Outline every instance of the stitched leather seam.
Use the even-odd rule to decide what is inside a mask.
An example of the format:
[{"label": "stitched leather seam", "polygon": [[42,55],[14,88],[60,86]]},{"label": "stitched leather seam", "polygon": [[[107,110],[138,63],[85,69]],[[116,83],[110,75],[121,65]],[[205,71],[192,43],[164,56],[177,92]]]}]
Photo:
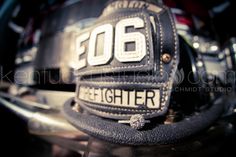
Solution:
[{"label": "stitched leather seam", "polygon": [[[148,112],[152,111],[155,112],[161,110],[159,109],[151,109],[153,110],[147,109],[138,109],[124,108],[126,109],[122,108],[107,106],[99,106],[99,108],[108,109],[113,110],[113,109],[122,111],[126,111],[141,112]],[[95,104],[88,104],[88,102],[86,102],[87,104],[87,106],[96,107],[98,106]],[[95,110],[99,110],[100,109],[96,109],[92,108]],[[83,101],[82,99],[81,101]]]},{"label": "stitched leather seam", "polygon": [[[102,111],[101,111],[94,109],[90,108],[87,106],[85,107],[90,109],[88,109],[88,110],[96,112],[102,114],[110,115],[119,116],[131,116],[134,114],[127,114],[117,113],[113,113]],[[164,110],[159,110],[155,112],[145,113],[140,115],[145,115],[146,116],[156,114],[161,112]]]},{"label": "stitched leather seam", "polygon": [[[172,77],[174,68],[175,64],[176,66],[177,52],[177,40],[176,31],[175,29],[173,20],[171,16],[170,15],[169,11],[168,10],[168,15],[170,19],[173,32],[174,36],[174,56],[173,65],[171,66],[170,75],[168,78],[168,83]],[[166,83],[162,82],[164,83],[154,82],[142,82],[130,81],[132,82],[124,81],[123,82],[117,81],[95,81],[89,80],[91,81],[87,81],[85,82],[90,82],[106,84],[110,83],[123,84],[135,84],[152,85],[161,85]],[[161,40],[162,40],[161,44],[162,50],[163,48],[163,42],[162,35]],[[160,28],[160,34],[164,35],[163,34],[163,33]],[[160,20],[159,16],[157,16],[159,21],[159,23],[161,23]]]},{"label": "stitched leather seam", "polygon": [[[145,67],[150,65],[150,53],[149,42],[147,42],[147,64],[139,65],[132,65],[126,66],[110,67],[105,67],[101,69],[104,70],[109,69],[107,70],[114,69],[127,69],[134,68]],[[144,22],[147,26],[146,14],[145,16],[143,13],[137,13],[139,14],[134,14],[130,16],[124,16],[118,17],[115,19],[109,20],[105,22],[112,22],[118,20],[120,18],[130,18],[138,16],[143,16],[144,18]],[[91,74],[99,69],[100,69],[102,68],[98,68],[94,67],[93,70],[89,70],[80,72],[78,71],[76,72],[78,75]],[[145,28],[146,36],[145,34],[146,41],[149,41],[148,34],[148,30],[146,26]]]}]

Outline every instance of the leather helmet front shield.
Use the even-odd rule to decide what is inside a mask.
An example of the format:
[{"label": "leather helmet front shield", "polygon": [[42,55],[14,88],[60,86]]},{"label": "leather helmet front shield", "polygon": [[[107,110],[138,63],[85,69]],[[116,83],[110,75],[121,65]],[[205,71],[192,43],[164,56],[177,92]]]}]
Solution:
[{"label": "leather helmet front shield", "polygon": [[[169,10],[165,7],[147,3],[142,1],[116,1],[108,6],[93,27],[89,28],[78,34],[76,42],[76,52],[78,60],[78,66],[75,73],[78,78],[77,83],[77,91],[76,102],[84,109],[90,113],[106,118],[122,120],[129,119],[134,115],[140,115],[147,119],[165,114],[168,108],[172,86],[179,59],[178,42],[174,21]],[[135,6],[135,2],[140,4]]]}]

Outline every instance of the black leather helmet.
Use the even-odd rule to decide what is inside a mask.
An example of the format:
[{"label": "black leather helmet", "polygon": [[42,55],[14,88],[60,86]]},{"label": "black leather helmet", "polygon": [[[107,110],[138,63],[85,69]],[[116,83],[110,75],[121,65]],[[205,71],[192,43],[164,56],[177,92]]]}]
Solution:
[{"label": "black leather helmet", "polygon": [[[95,137],[112,142],[120,144],[141,145],[166,144],[173,143],[194,135],[200,131],[209,127],[222,113],[225,107],[222,95],[222,89],[220,92],[213,89],[220,87],[224,88],[226,86],[218,84],[219,76],[213,76],[216,80],[211,80],[212,75],[208,75],[206,68],[207,63],[213,61],[205,60],[203,56],[190,47],[184,39],[178,35],[175,26],[175,21],[170,10],[166,7],[159,3],[133,0],[127,1],[118,0],[109,2],[98,19],[91,27],[87,27],[76,35],[75,58],[78,60],[75,62],[76,90],[76,97],[68,101],[64,107],[64,113],[68,121],[81,130]],[[212,71],[215,67],[210,67]]]},{"label": "black leather helmet", "polygon": [[[188,148],[188,139],[198,139],[200,132],[207,136],[209,131],[216,130],[217,126],[211,127],[218,118],[230,115],[235,111],[233,95],[234,90],[235,52],[235,40],[233,39],[222,49],[215,43],[199,36],[194,36],[190,30],[178,23],[176,12],[164,5],[161,1],[151,0],[147,1],[141,0],[97,0],[70,0],[53,2],[48,7],[45,3],[39,8],[47,8],[41,10],[37,18],[31,19],[20,37],[18,53],[16,57],[15,83],[9,89],[9,94],[0,92],[0,103],[4,105],[22,117],[27,120],[30,133],[38,135],[44,139],[75,151],[88,151],[95,152],[101,156],[114,154],[118,156],[131,156],[135,154],[141,157],[143,152],[150,151],[151,156],[161,155],[175,152],[179,148],[171,144],[185,143],[183,153],[190,147],[194,151],[205,138],[201,142],[195,141]],[[20,28],[15,21],[11,21],[10,27],[16,31]],[[203,54],[201,50],[201,45],[206,49]],[[135,149],[131,154],[126,153]],[[21,76],[26,73],[27,78]],[[89,143],[84,146],[85,141]]]}]

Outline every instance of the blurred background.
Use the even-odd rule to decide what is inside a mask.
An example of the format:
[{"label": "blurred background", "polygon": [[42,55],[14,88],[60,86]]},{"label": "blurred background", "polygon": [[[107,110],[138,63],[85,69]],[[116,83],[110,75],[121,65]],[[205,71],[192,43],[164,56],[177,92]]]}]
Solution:
[{"label": "blurred background", "polygon": [[[73,30],[85,28],[93,24],[97,17],[101,14],[103,9],[109,0],[10,0],[0,0],[0,75],[1,79],[0,86],[1,91],[6,91],[11,84],[15,84],[39,89],[54,90],[73,92],[75,89],[74,80],[72,72],[73,68],[71,61],[73,48],[70,47],[70,43],[73,42],[74,37]],[[169,6],[175,18],[178,34],[185,38],[192,47],[200,53],[208,53],[217,55],[226,50],[225,49],[230,42],[236,52],[235,40],[231,38],[236,36],[236,0],[155,0],[159,3]],[[44,157],[55,156],[79,156],[57,146],[53,146],[28,133],[27,124],[5,108],[0,105],[0,156]],[[234,149],[233,146],[228,146],[231,144],[228,140],[227,149],[222,149],[222,153],[227,150],[228,153]],[[18,71],[26,71],[27,77],[22,76]],[[50,76],[46,73],[50,71]],[[35,69],[38,73],[34,73]],[[153,0],[147,0],[152,2]]]}]

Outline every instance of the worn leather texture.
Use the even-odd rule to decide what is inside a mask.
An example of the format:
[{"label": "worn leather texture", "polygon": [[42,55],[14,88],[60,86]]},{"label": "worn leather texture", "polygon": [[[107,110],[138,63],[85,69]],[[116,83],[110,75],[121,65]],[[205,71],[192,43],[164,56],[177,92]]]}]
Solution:
[{"label": "worn leather texture", "polygon": [[[171,89],[172,89],[174,77],[176,72],[179,60],[179,54],[178,39],[173,18],[168,8],[164,6],[158,6],[141,1],[137,4],[145,4],[137,6],[126,4],[126,7],[120,7],[115,4],[111,3],[104,11],[93,27],[89,28],[78,34],[78,36],[87,32],[91,32],[96,28],[102,25],[109,23],[115,28],[115,26],[120,20],[137,17],[142,19],[144,22],[144,29],[137,29],[131,28],[131,30],[127,30],[127,33],[134,32],[138,32],[145,35],[147,53],[141,61],[137,62],[119,62],[114,56],[107,64],[96,66],[86,64],[86,67],[80,69],[75,72],[77,79],[77,94],[76,101],[82,108],[93,114],[103,117],[113,119],[130,119],[131,116],[135,114],[140,114],[146,118],[151,118],[163,115],[167,112],[169,104]],[[153,106],[146,103],[148,100],[144,101],[144,105],[134,106],[138,103],[134,105],[124,104],[116,105],[116,101],[112,104],[99,102],[97,100],[91,101],[80,98],[80,94],[85,92],[80,89],[82,88],[97,89],[101,90],[105,89],[114,90],[113,95],[116,89],[120,92],[127,90],[143,91],[137,94],[145,94],[150,96],[153,93],[157,95],[156,98],[151,100],[153,102]],[[80,56],[84,59],[88,58],[88,52],[89,42],[88,40],[83,43],[86,48],[85,53]],[[171,59],[168,63],[164,63],[162,57],[166,54],[170,55]],[[128,99],[132,99],[132,96],[128,96]]]},{"label": "worn leather texture", "polygon": [[167,144],[171,144],[181,142],[187,138],[192,136],[207,128],[221,115],[224,110],[225,105],[224,105],[227,101],[222,97],[217,99],[209,109],[203,112],[194,115],[179,122],[167,125],[161,124],[157,124],[146,130],[137,130],[123,124],[120,124],[114,121],[110,121],[94,115],[84,114],[76,112],[72,110],[73,103],[73,98],[69,100],[65,103],[63,112],[68,121],[76,127],[81,130],[96,138],[97,138],[114,143],[120,144],[137,145],[146,145]]}]

